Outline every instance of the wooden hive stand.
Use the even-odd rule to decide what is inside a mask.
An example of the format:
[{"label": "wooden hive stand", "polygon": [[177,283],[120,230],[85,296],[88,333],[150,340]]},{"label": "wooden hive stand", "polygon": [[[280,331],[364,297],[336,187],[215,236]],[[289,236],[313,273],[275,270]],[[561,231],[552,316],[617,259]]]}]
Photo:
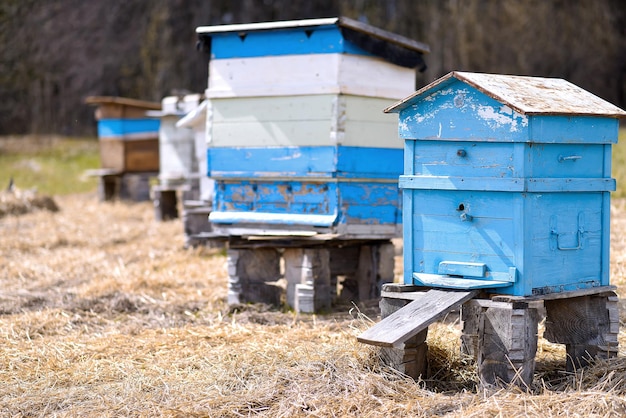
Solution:
[{"label": "wooden hive stand", "polygon": [[526,297],[503,295],[485,295],[476,290],[463,291],[459,290],[430,289],[411,285],[395,284],[385,284],[380,304],[382,320],[359,336],[359,342],[381,346],[381,360],[394,368],[414,378],[427,375],[427,336],[428,326],[460,306],[462,323],[461,350],[475,359],[482,387],[512,384],[529,389],[533,379],[538,339],[538,323],[545,317],[545,329],[543,337],[553,343],[565,344],[567,354],[566,367],[569,372],[588,365],[593,358],[608,358],[617,356],[619,324],[618,301],[614,286],[608,286]]},{"label": "wooden hive stand", "polygon": [[[393,281],[395,252],[393,244],[389,240],[375,241],[313,241],[287,239],[283,241],[240,241],[235,243],[231,240],[227,253],[228,275],[228,304],[251,303],[267,303],[273,305],[278,305],[284,302],[298,312],[309,313],[327,311],[337,302],[365,301],[379,298],[382,285]],[[278,282],[282,277],[287,285],[281,286]]]}]

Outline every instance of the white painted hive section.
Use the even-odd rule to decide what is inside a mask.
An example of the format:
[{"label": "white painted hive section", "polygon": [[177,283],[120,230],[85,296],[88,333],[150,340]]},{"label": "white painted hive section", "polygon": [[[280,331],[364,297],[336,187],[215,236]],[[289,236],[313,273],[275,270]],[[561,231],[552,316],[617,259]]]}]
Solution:
[{"label": "white painted hive section", "polygon": [[206,96],[212,98],[307,95],[316,94],[345,94],[393,99],[398,100],[415,91],[415,73],[413,69],[401,67],[390,63],[380,58],[345,54],[308,54],[306,55],[295,55],[211,60],[209,64],[209,78]]},{"label": "white painted hive section", "polygon": [[318,146],[350,146],[403,149],[404,144],[398,137],[398,122],[397,115],[384,114],[382,110],[394,101],[389,99],[347,95],[326,94],[320,95],[226,98],[211,100],[212,109],[207,126],[208,143],[212,147],[273,147]]},{"label": "white painted hive section", "polygon": [[188,94],[183,96],[168,96],[163,98],[161,103],[162,105],[162,113],[166,115],[185,115],[199,107],[199,106],[202,101],[202,95],[198,94]]}]

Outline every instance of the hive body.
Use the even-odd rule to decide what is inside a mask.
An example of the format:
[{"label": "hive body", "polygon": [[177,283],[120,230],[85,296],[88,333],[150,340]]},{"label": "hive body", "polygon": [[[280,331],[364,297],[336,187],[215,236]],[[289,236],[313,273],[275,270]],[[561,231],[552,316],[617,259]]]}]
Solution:
[{"label": "hive body", "polygon": [[415,67],[421,60],[421,51],[398,46],[396,55],[387,51],[393,42],[374,37],[368,28],[364,33],[357,22],[334,19],[315,20],[198,28],[199,35],[210,47],[209,81],[206,96],[211,104],[207,113],[208,175],[216,181],[214,207],[209,218],[216,232],[228,236],[267,234],[301,236],[328,234],[345,239],[387,239],[401,235],[401,204],[397,180],[402,171],[402,142],[397,139],[397,119],[381,111],[414,89]]},{"label": "hive body", "polygon": [[404,201],[404,283],[439,287],[469,289],[484,288],[492,292],[523,296],[575,290],[609,284],[609,241],[610,191],[615,190],[615,181],[611,177],[611,145],[617,141],[618,123],[616,117],[624,112],[564,80],[468,73],[452,73],[386,110],[400,113],[399,135],[405,140],[404,175],[399,179]]}]

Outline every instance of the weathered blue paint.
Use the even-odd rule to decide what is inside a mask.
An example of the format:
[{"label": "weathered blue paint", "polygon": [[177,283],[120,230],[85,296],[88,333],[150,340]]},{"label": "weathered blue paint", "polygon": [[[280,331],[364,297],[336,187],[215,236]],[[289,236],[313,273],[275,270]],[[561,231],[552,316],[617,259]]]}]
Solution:
[{"label": "weathered blue paint", "polygon": [[474,88],[456,80],[440,89],[424,95],[419,104],[403,109],[400,113],[399,134],[401,138],[470,141],[478,140],[483,141],[512,142],[523,141],[529,138],[529,130],[528,117],[517,112],[505,106]]},{"label": "weathered blue paint", "polygon": [[396,179],[402,172],[402,163],[403,153],[402,149],[392,149],[367,147],[321,146],[315,147],[261,147],[211,148],[207,149],[209,171],[208,176],[215,178],[220,178],[293,177],[323,177],[346,178]]},{"label": "weathered blue paint", "polygon": [[336,226],[341,224],[378,225],[391,225],[399,223],[401,214],[398,189],[396,182],[383,183],[368,181],[292,181],[286,180],[280,181],[267,178],[261,179],[236,181],[217,180],[216,194],[211,222],[223,224],[251,223],[264,224],[275,224],[328,227]]},{"label": "weathered blue paint", "polygon": [[[219,234],[229,236],[280,235],[324,234],[323,239],[390,239],[398,236],[401,222],[401,196],[397,179],[402,173],[403,155],[394,133],[386,134],[388,123],[380,118],[379,100],[371,107],[372,99],[387,100],[415,83],[410,70],[423,65],[421,54],[428,52],[428,46],[348,19],[340,18],[207,27],[198,28],[199,40],[204,50],[209,50],[218,70],[209,73],[209,90],[214,86],[214,100],[229,99],[222,113],[216,108],[208,125],[207,174],[216,181],[213,211],[209,217]],[[271,71],[273,62],[290,67],[287,58],[295,57],[292,70],[296,72],[309,60],[320,70],[303,73],[305,92],[292,90],[288,82],[260,95],[254,87],[268,79],[267,74],[257,77],[260,71]],[[369,71],[373,75],[392,74],[398,77],[382,76],[385,86],[370,86],[366,79],[346,87],[345,79],[354,80]],[[245,76],[238,85],[229,86],[228,66],[233,62]],[[255,119],[246,108],[266,106],[262,119]],[[237,123],[242,114],[255,122],[243,127]],[[306,146],[264,146],[271,144],[300,144]],[[358,125],[355,121],[366,121],[367,129]],[[329,96],[330,101],[321,102],[321,95]],[[361,56],[340,58],[339,54]],[[284,95],[284,99],[278,100],[276,95]]]},{"label": "weathered blue paint", "polygon": [[566,143],[573,144],[577,143],[592,144],[612,144],[617,143],[617,134],[619,126],[619,121],[615,118],[583,116],[576,117],[561,115],[538,115],[531,118],[530,125],[530,134],[529,141],[539,143]]},{"label": "weathered blue paint", "polygon": [[[601,111],[580,112],[584,97],[570,85],[560,90],[545,90],[546,98],[525,96],[525,82],[536,88],[532,78],[503,78],[475,77],[468,73],[452,73],[388,109],[400,113],[399,134],[405,140],[404,171],[398,186],[403,190],[404,266],[404,283],[463,289],[482,288],[495,292],[520,296],[573,290],[609,284],[610,191],[615,190],[615,180],[611,178],[611,145],[617,141],[617,117],[625,112],[610,106]],[[577,99],[575,111],[571,111],[567,101]],[[511,92],[511,98],[501,96],[502,91]],[[564,86],[547,80],[544,85]],[[521,108],[514,109],[510,103],[522,104]],[[483,85],[467,80],[484,80]],[[533,108],[527,114],[522,108]]]},{"label": "weathered blue paint", "polygon": [[463,177],[441,176],[400,176],[399,184],[401,188],[406,189],[472,190],[477,191],[501,191],[524,192],[551,192],[586,191],[590,192],[597,191],[614,191],[616,187],[615,179],[609,178],[510,178],[488,177]]},{"label": "weathered blue paint", "polygon": [[[572,290],[592,286],[607,285],[609,281],[607,270],[599,268],[605,256],[601,240],[604,234],[602,214],[604,209],[603,193],[533,193],[479,192],[456,190],[403,190],[409,200],[416,202],[405,230],[409,238],[405,240],[405,247],[410,244],[412,255],[405,279],[410,283],[414,282],[413,273],[427,273],[440,274],[440,263],[484,263],[488,272],[485,278],[496,273],[507,273],[512,266],[518,270],[518,280],[507,289],[499,288],[499,292],[520,295],[529,295],[546,287],[558,287],[563,290]],[[525,238],[529,244],[524,246]]]},{"label": "weathered blue paint", "polygon": [[153,118],[148,118],[144,119],[100,119],[97,126],[99,138],[123,138],[127,136],[140,135],[152,135],[157,138],[160,124],[160,120]]},{"label": "weathered blue paint", "polygon": [[292,28],[270,31],[250,31],[244,35],[234,32],[211,34],[211,53],[212,59],[218,59],[306,54],[345,53],[360,55],[372,55],[348,41],[342,36],[340,27],[333,25],[305,28]]}]

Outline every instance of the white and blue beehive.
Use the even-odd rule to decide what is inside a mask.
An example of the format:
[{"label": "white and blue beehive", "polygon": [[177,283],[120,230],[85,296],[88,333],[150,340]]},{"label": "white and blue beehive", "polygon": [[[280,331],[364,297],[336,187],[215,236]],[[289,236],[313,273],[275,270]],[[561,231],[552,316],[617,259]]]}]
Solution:
[{"label": "white and blue beehive", "polygon": [[609,285],[609,240],[610,192],[615,190],[615,181],[611,177],[611,145],[617,142],[619,119],[626,112],[563,79],[452,72],[385,110],[399,114],[399,134],[405,144],[404,174],[398,183],[403,191],[404,231],[404,283],[456,289],[485,289],[490,292],[521,296],[537,295]]},{"label": "white and blue beehive", "polygon": [[386,239],[401,235],[401,211],[397,180],[402,171],[402,144],[397,139],[397,121],[382,112],[384,108],[415,90],[415,68],[425,66],[421,56],[429,50],[425,45],[346,18],[330,18],[293,21],[199,27],[197,31],[201,43],[210,54],[208,87],[205,94],[210,103],[207,114],[208,174],[216,183],[214,206],[209,218],[216,232],[227,236],[253,234],[306,236],[325,234],[347,239],[360,238]]}]

